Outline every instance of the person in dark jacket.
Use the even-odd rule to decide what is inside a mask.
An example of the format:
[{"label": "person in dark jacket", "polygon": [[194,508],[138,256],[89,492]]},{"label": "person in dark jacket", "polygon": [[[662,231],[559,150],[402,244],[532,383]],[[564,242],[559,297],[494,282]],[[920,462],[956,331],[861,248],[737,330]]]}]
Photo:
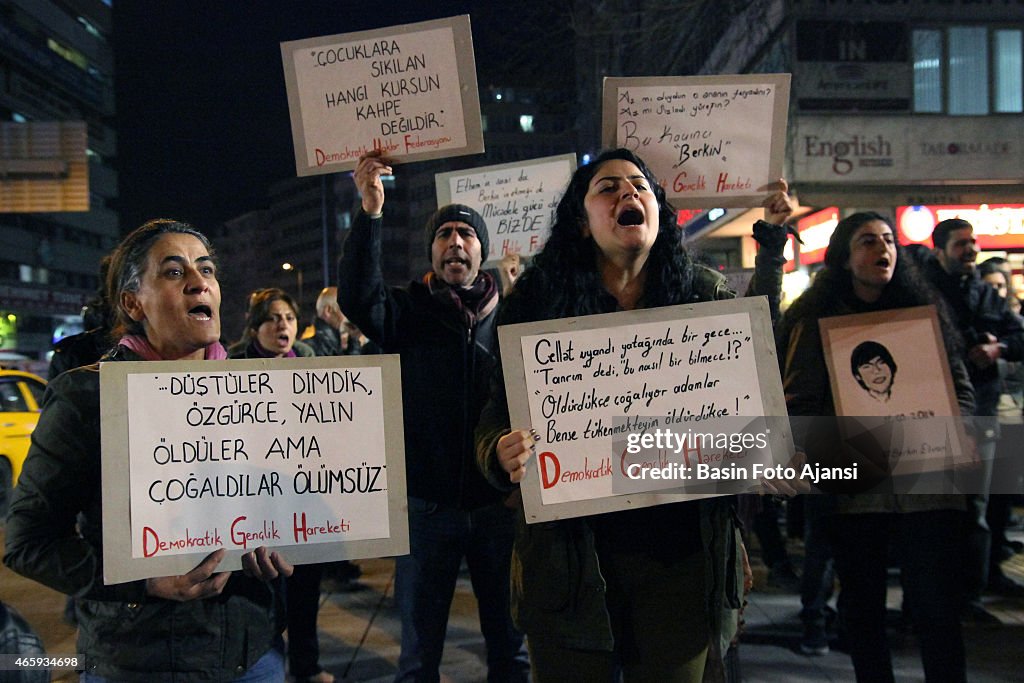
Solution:
[{"label": "person in dark jacket", "polygon": [[111,311],[105,292],[105,282],[109,267],[109,255],[102,258],[99,272],[101,284],[97,293],[83,308],[82,313],[84,331],[61,339],[55,346],[50,361],[48,379],[52,381],[58,375],[67,370],[97,362],[112,346],[110,337]]},{"label": "person in dark jacket", "polygon": [[969,495],[968,566],[968,598],[977,611],[982,590],[1010,596],[1024,597],[1024,586],[1007,576],[1001,569],[998,545],[993,547],[987,515],[996,445],[1000,435],[997,410],[1002,385],[998,374],[998,360],[1019,361],[1024,359],[1024,326],[1020,317],[1011,312],[998,292],[978,277],[976,261],[978,253],[972,225],[966,220],[956,218],[940,221],[932,233],[935,257],[926,270],[928,278],[938,290],[952,311],[954,319],[966,343],[965,361],[976,396],[978,452],[981,464]]},{"label": "person in dark jacket", "polygon": [[[310,357],[315,355],[309,346],[296,339],[299,312],[298,305],[290,295],[278,288],[266,288],[253,291],[248,298],[249,306],[246,315],[246,328],[241,340],[228,350],[228,358]],[[317,630],[320,590],[323,566],[320,562],[295,566],[293,574],[287,579],[287,619],[289,672],[297,683],[333,683],[335,677],[319,665],[320,652]]]},{"label": "person in dark jacket", "polygon": [[[86,657],[82,681],[282,681],[284,673],[280,634],[285,623],[277,578],[291,574],[292,567],[280,554],[261,547],[242,556],[242,572],[216,572],[226,550],[215,550],[187,574],[105,585],[103,577],[99,367],[94,365],[65,372],[48,385],[41,414],[7,520],[5,565],[15,571],[54,589],[78,597],[78,651]],[[110,301],[116,303],[114,332],[120,342],[105,361],[225,359],[226,353],[220,342],[220,292],[215,261],[207,238],[186,224],[168,220],[149,221],[126,237],[113,253],[107,287]]]},{"label": "person in dark jacket", "polygon": [[249,307],[246,313],[246,326],[240,339],[227,350],[228,358],[310,357],[315,355],[313,349],[305,343],[297,340],[299,311],[298,305],[290,295],[278,288],[266,288],[253,291],[249,296]]},{"label": "person in dark jacket", "polygon": [[[733,521],[732,499],[719,497],[527,525],[520,506],[513,560],[513,613],[517,624],[527,635],[535,681],[612,681],[620,668],[626,681],[696,682],[724,677],[722,657],[736,629],[736,613],[741,597],[739,560],[743,553]],[[695,263],[680,244],[675,215],[655,177],[641,159],[626,149],[607,151],[576,171],[558,207],[549,239],[502,304],[499,322],[509,324],[736,297],[719,273]],[[481,468],[496,488],[513,491],[526,473],[535,441],[531,431],[510,428],[507,397],[500,370],[495,368],[490,396],[476,433],[477,455]],[[785,229],[780,226],[793,210],[784,183],[765,200],[766,218],[781,238],[758,259],[754,282],[780,284]]]},{"label": "person in dark jacket", "polygon": [[[830,547],[842,588],[839,605],[858,683],[883,683],[894,680],[890,650],[886,634],[885,601],[889,548],[898,549],[905,604],[920,644],[925,678],[929,681],[964,681],[966,675],[964,646],[959,618],[962,599],[961,565],[955,560],[962,541],[963,495],[887,495],[871,493],[844,495],[809,494],[817,528],[808,546],[816,581],[807,581],[802,590],[803,652],[822,655],[828,650],[825,629],[824,600],[832,582],[824,583]],[[826,251],[824,269],[817,274],[811,286],[789,307],[776,332],[788,413],[795,418],[793,432],[796,445],[807,450],[809,462],[828,461],[841,451],[837,444],[838,432],[823,427],[835,424],[836,404],[831,388],[819,323],[821,318],[936,304],[960,413],[969,417],[974,411],[974,394],[960,355],[961,342],[938,297],[897,242],[889,221],[874,212],[859,212],[842,219],[835,228]],[[869,356],[885,355],[894,370],[892,357],[875,349]]]},{"label": "person in dark jacket", "polygon": [[[314,334],[300,341],[309,346],[315,356],[371,355],[379,352],[375,344],[365,339],[355,326],[346,319],[338,304],[336,287],[330,286],[322,289],[316,301],[316,317],[313,324]],[[348,560],[341,560],[323,566],[323,571],[329,581],[333,581],[341,590],[349,590],[357,588],[354,583],[363,573],[358,565]]]},{"label": "person in dark jacket", "polygon": [[478,603],[482,632],[486,643],[489,681],[526,681],[528,668],[522,637],[513,626],[509,612],[509,566],[514,530],[514,513],[502,503],[504,496],[489,485],[475,465],[472,436],[487,392],[487,382],[495,361],[493,346],[498,287],[493,277],[479,268],[488,255],[489,242],[486,223],[477,212],[461,204],[442,207],[426,223],[426,251],[432,267],[422,279],[402,288],[385,286],[381,269],[384,193],[381,177],[392,169],[376,151],[360,159],[354,178],[363,199],[339,263],[338,291],[340,307],[383,352],[401,354],[404,425],[409,514],[410,554],[397,559],[395,592],[402,619],[402,639],[397,680],[437,681],[449,612],[460,564],[465,557]]},{"label": "person in dark jacket", "polygon": [[316,317],[313,324],[314,332],[312,336],[302,340],[314,350],[316,356],[361,355],[379,353],[376,345],[368,341],[354,325],[347,320],[338,303],[336,286],[323,288],[316,302]]}]

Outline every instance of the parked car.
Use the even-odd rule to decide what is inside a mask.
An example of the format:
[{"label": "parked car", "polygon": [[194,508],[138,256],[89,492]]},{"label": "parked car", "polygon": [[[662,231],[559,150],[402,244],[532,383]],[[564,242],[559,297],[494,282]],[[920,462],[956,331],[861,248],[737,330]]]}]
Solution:
[{"label": "parked car", "polygon": [[0,369],[0,519],[5,515],[13,488],[16,484],[29,449],[31,434],[37,424],[46,383],[42,378],[27,372]]}]

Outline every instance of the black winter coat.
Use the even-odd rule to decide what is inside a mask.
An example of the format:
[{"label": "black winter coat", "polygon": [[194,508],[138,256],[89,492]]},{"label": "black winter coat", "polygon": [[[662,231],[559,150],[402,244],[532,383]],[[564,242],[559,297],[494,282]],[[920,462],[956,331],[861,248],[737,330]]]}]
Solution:
[{"label": "black winter coat", "polygon": [[432,295],[426,283],[414,281],[405,288],[385,286],[381,268],[382,218],[372,219],[360,210],[347,239],[338,272],[338,299],[341,308],[369,339],[378,344],[384,353],[400,353],[401,363],[408,496],[470,511],[502,500],[503,494],[490,486],[476,466],[473,437],[480,413],[489,393],[489,378],[496,363],[495,318],[493,311],[469,329],[456,308]]},{"label": "black winter coat", "polygon": [[[93,365],[65,372],[49,384],[24,468],[15,491],[7,522],[4,564],[13,570],[58,591],[78,597],[78,651],[85,655],[88,672],[117,681],[228,681],[238,677],[268,651],[283,628],[283,605],[277,582],[265,583],[234,572],[220,597],[180,602],[147,596],[143,580],[105,586],[103,579],[99,365]],[[117,347],[107,361],[143,360],[125,347]]]},{"label": "black winter coat", "polygon": [[[994,288],[981,280],[976,273],[963,276],[948,274],[934,258],[925,269],[926,275],[943,297],[951,310],[959,332],[964,336],[966,351],[982,342],[986,333],[994,336],[1003,347],[1001,358],[1010,361],[1016,361],[1024,358],[1024,321],[1007,307],[1005,301]],[[998,403],[1001,386],[996,365],[981,369],[964,359],[976,394],[977,416],[993,416]],[[999,426],[993,420],[993,430]]]}]

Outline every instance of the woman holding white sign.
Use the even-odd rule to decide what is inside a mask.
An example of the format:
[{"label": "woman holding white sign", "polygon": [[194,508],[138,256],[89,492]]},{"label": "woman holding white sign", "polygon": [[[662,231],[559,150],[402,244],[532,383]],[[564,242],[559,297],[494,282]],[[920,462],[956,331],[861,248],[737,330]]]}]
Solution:
[{"label": "woman holding white sign", "polygon": [[[963,495],[889,495],[863,494],[836,496],[834,515],[822,514],[841,584],[840,612],[849,637],[850,652],[858,682],[883,683],[895,680],[886,634],[886,593],[889,547],[898,548],[904,596],[920,646],[925,676],[928,681],[965,681],[966,673],[959,610],[962,598],[961,564],[956,561],[962,542],[965,501]],[[938,304],[947,358],[952,374],[961,415],[973,414],[973,392],[958,350],[962,344],[937,297],[898,242],[889,221],[874,212],[853,213],[839,222],[830,238],[824,265],[809,289],[791,305],[779,326],[777,338],[788,410],[793,419],[794,438],[798,446],[806,449],[809,464],[838,458],[843,451],[835,424],[836,402],[831,389],[819,322],[821,318]],[[836,490],[841,494],[869,489],[888,473],[887,455],[880,449],[876,459],[861,461],[860,482],[850,480]],[[814,600],[809,592],[804,597],[805,642],[811,652],[827,652],[823,613],[807,611]],[[863,363],[880,365],[886,397],[891,388],[897,367],[888,349],[873,341]],[[807,538],[809,558],[818,543]],[[850,372],[848,363],[836,372]],[[827,499],[814,499],[817,508]]]},{"label": "woman holding white sign", "polygon": [[[282,556],[263,547],[242,555],[243,572],[216,572],[226,550],[213,551],[189,573],[105,586],[102,567],[100,400],[98,364],[66,372],[50,384],[8,519],[4,562],[11,569],[59,591],[76,596],[79,629],[78,651],[86,656],[81,681],[230,680],[254,682],[284,681],[281,635],[284,612],[276,579],[292,574],[292,567]],[[168,220],[150,221],[127,236],[113,253],[107,280],[108,299],[115,308],[114,337],[119,343],[104,361],[225,359],[227,354],[220,342],[220,294],[216,264],[207,237],[185,224]]]},{"label": "woman holding white sign", "polygon": [[[529,525],[521,515],[513,558],[513,611],[517,626],[527,634],[535,681],[611,681],[620,666],[627,681],[701,681],[706,669],[721,675],[721,655],[731,640],[742,595],[739,559],[743,553],[735,532],[731,499],[711,498],[702,501],[672,504]],[[607,152],[576,171],[558,207],[550,238],[504,302],[499,323],[515,323],[736,297],[720,274],[694,263],[681,245],[674,212],[648,166],[631,151],[620,149]],[[482,469],[496,487],[510,489],[522,480],[535,443],[532,431],[510,431],[507,398],[499,369],[477,431],[477,450]],[[761,225],[763,230],[784,236],[758,260],[757,280],[778,285],[785,228]],[[793,210],[784,183],[765,200],[766,219],[780,225]]]}]

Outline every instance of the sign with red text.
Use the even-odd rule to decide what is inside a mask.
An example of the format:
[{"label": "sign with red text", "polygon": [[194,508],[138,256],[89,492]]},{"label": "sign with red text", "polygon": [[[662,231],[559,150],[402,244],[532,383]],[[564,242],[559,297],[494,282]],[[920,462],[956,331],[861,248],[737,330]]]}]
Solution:
[{"label": "sign with red text", "polygon": [[101,365],[104,574],[106,583],[185,573],[218,547],[230,551],[219,569],[239,569],[241,554],[260,546],[273,547],[295,564],[405,554],[408,550],[399,358],[381,355],[363,357],[290,358],[193,362],[115,362]]},{"label": "sign with red text", "polygon": [[898,207],[896,215],[897,230],[903,244],[921,243],[932,247],[931,235],[937,222],[958,217],[971,223],[978,249],[983,250],[1015,249],[1024,247],[1024,204],[975,204],[971,205],[926,205]]},{"label": "sign with red text", "polygon": [[492,242],[487,264],[496,265],[505,254],[514,253],[529,257],[536,254],[545,243],[555,218],[555,210],[576,168],[575,153],[544,158],[439,174],[435,176],[438,206],[454,203],[467,205],[479,212],[487,223]]},{"label": "sign with red text", "polygon": [[[723,468],[754,461],[751,450],[734,451],[708,443],[661,453],[665,467],[675,467],[680,478],[653,479],[632,476],[652,464],[633,459],[624,447],[628,440],[673,431],[678,435],[696,431],[721,434],[725,443],[733,440],[738,417],[745,424],[758,417],[786,415],[766,299],[756,297],[503,326],[498,329],[512,430],[534,428],[540,437],[521,486],[527,521],[532,523],[687,500],[697,494],[683,493],[685,472],[712,463]],[[756,458],[765,466],[771,458],[786,463],[791,443],[786,425],[769,430]]]},{"label": "sign with red text", "polygon": [[475,65],[469,15],[380,29],[285,42],[281,46],[298,176],[306,176],[354,169],[361,155],[378,148],[392,161],[405,162],[478,153],[484,151]]},{"label": "sign with red text", "polygon": [[734,75],[679,77],[605,78],[603,98],[603,144],[607,147],[624,147],[633,151],[650,166],[670,199],[678,199],[687,206],[758,207],[768,192],[766,186],[781,178],[786,139],[790,74],[745,74]]}]

